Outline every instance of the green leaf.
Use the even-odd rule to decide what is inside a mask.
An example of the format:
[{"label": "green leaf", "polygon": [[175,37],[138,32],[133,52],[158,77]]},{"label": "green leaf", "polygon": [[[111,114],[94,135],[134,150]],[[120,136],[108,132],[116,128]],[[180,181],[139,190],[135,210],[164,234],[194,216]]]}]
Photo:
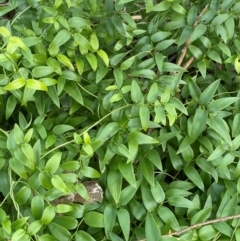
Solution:
[{"label": "green leaf", "polygon": [[198,108],[195,113],[189,133],[188,133],[190,138],[194,139],[193,140],[197,139],[198,136],[203,132],[206,127],[207,115],[206,111],[202,110],[203,109]]},{"label": "green leaf", "polygon": [[15,96],[14,95],[10,95],[7,100],[6,109],[5,116],[6,120],[9,119],[9,118],[12,114],[17,104],[17,100]]},{"label": "green leaf", "polygon": [[101,59],[102,59],[106,66],[107,68],[109,65],[109,58],[107,54],[104,50],[101,49],[97,51],[97,53]]},{"label": "green leaf", "polygon": [[115,170],[112,170],[108,173],[107,178],[107,185],[110,192],[111,193],[114,200],[116,204],[118,204],[120,199],[121,192],[122,186],[122,176],[119,171]]},{"label": "green leaf", "polygon": [[29,79],[27,80],[26,81],[26,87],[30,88],[31,89],[46,91],[48,90],[47,86],[43,83],[37,80],[33,79]]},{"label": "green leaf", "polygon": [[135,175],[133,167],[133,165],[130,161],[130,163],[126,163],[122,161],[118,163],[118,166],[119,170],[124,178],[128,181],[129,184],[136,188],[136,184]]},{"label": "green leaf", "polygon": [[194,29],[192,33],[190,38],[190,42],[192,42],[196,40],[201,36],[207,31],[207,29],[206,25],[200,23],[200,24],[197,25]]},{"label": "green leaf", "polygon": [[117,214],[118,220],[124,236],[125,240],[129,240],[130,230],[131,225],[130,222],[130,217],[129,212],[125,209],[121,209],[119,210],[118,210]]},{"label": "green leaf", "polygon": [[138,103],[141,102],[143,97],[142,94],[141,90],[138,84],[135,80],[132,80],[131,89],[131,98],[134,103]]},{"label": "green leaf", "polygon": [[47,225],[48,224],[52,221],[55,216],[55,208],[51,206],[47,206],[44,210],[42,214],[42,216],[41,220],[43,225]]},{"label": "green leaf", "polygon": [[26,171],[25,168],[21,162],[20,162],[15,158],[11,158],[9,162],[11,169],[18,175],[22,178],[25,179],[27,179],[27,175],[28,176]]},{"label": "green leaf", "polygon": [[188,45],[188,48],[192,54],[196,59],[200,59],[203,54],[201,50],[199,50],[201,49],[193,45]]},{"label": "green leaf", "polygon": [[49,49],[48,49],[51,56],[55,56],[57,55],[59,51],[59,47],[66,43],[70,38],[71,37],[70,33],[66,30],[62,29],[64,30],[60,30],[54,38],[50,45],[49,44]]},{"label": "green leaf", "polygon": [[218,231],[211,226],[213,225],[209,225],[202,227],[198,230],[198,234],[201,240],[212,240],[217,235]]},{"label": "green leaf", "polygon": [[81,230],[77,232],[75,236],[76,241],[96,241],[91,235],[84,231]]},{"label": "green leaf", "polygon": [[24,154],[27,158],[31,164],[31,169],[34,169],[34,165],[35,161],[34,153],[33,149],[31,145],[27,143],[24,143],[21,147],[21,149]]},{"label": "green leaf", "polygon": [[31,214],[32,212],[34,219],[35,217],[35,220],[41,219],[44,209],[44,202],[43,198],[38,196],[34,196],[31,201]]},{"label": "green leaf", "polygon": [[133,64],[136,58],[136,56],[133,56],[129,58],[123,62],[122,63],[120,66],[121,71],[122,70],[126,70],[130,68]]},{"label": "green leaf", "polygon": [[53,133],[56,135],[60,135],[64,133],[74,129],[75,128],[69,125],[66,125],[62,124],[60,125],[56,125],[53,129]]},{"label": "green leaf", "polygon": [[69,191],[66,185],[60,176],[56,175],[55,175],[51,178],[51,182],[54,187],[58,190],[64,193],[67,193]]},{"label": "green leaf", "polygon": [[84,166],[81,170],[80,172],[83,176],[91,178],[98,178],[100,177],[100,173],[96,170],[93,168],[88,166]]},{"label": "green leaf", "polygon": [[32,71],[33,77],[38,78],[40,78],[48,75],[54,72],[56,70],[53,67],[49,66],[38,66],[34,68],[33,69]]},{"label": "green leaf", "polygon": [[85,55],[87,60],[92,68],[94,72],[95,71],[96,71],[98,63],[97,60],[96,56],[92,53],[88,53],[90,54]]},{"label": "green leaf", "polygon": [[120,16],[116,15],[113,15],[111,18],[111,22],[112,22],[115,28],[120,34],[124,36],[125,34],[125,30],[121,19]]},{"label": "green leaf", "polygon": [[145,207],[149,212],[153,212],[156,208],[158,204],[157,203],[153,197],[151,192],[147,186],[143,183],[142,182],[141,187],[142,199]]},{"label": "green leaf", "polygon": [[213,82],[201,93],[199,101],[202,104],[208,104],[212,99],[219,85],[220,81],[220,80],[220,79]]},{"label": "green leaf", "polygon": [[179,47],[185,43],[190,37],[194,29],[193,26],[192,26],[186,25],[188,26],[185,26],[181,33],[180,37],[178,41],[178,47]]},{"label": "green leaf", "polygon": [[163,203],[165,199],[165,193],[162,187],[157,180],[156,182],[155,180],[155,185],[151,187],[151,192],[153,196],[156,201],[156,202],[161,203]]},{"label": "green leaf", "polygon": [[71,233],[65,228],[64,227],[53,222],[52,222],[48,224],[48,227],[53,236],[59,240],[64,241],[68,241],[71,237]]},{"label": "green leaf", "polygon": [[137,188],[134,187],[130,185],[124,188],[121,193],[120,200],[119,202],[121,206],[124,206],[130,202],[133,198],[135,194],[138,189],[139,184],[139,180],[137,183]]},{"label": "green leaf", "polygon": [[147,214],[145,224],[145,228],[146,240],[150,241],[154,241],[159,240],[161,239],[161,235],[160,230],[155,219],[152,214],[153,213],[147,212]]},{"label": "green leaf", "polygon": [[139,202],[134,199],[133,198],[129,204],[131,211],[133,215],[136,219],[141,221],[145,218],[146,214],[146,211],[144,207]]},{"label": "green leaf", "polygon": [[147,130],[149,126],[150,114],[149,108],[146,106],[140,106],[139,110],[139,114],[142,127],[144,131],[148,131]]},{"label": "green leaf", "polygon": [[5,86],[2,88],[5,90],[14,90],[19,89],[25,85],[25,80],[23,78],[20,78],[16,79]]},{"label": "green leaf", "polygon": [[64,213],[69,212],[73,210],[73,207],[69,205],[65,204],[59,204],[55,207],[55,211],[58,213]]},{"label": "green leaf", "polygon": [[15,197],[15,200],[18,204],[20,206],[26,203],[27,201],[30,197],[31,193],[31,189],[29,187],[25,186],[23,186],[17,193]]},{"label": "green leaf", "polygon": [[147,159],[151,161],[158,169],[158,170],[162,171],[163,169],[162,164],[159,153],[158,152],[156,149],[150,149],[146,154]]},{"label": "green leaf", "polygon": [[189,165],[187,165],[184,169],[184,171],[186,175],[198,188],[204,192],[204,185],[202,180],[198,172],[193,166]]},{"label": "green leaf", "polygon": [[79,89],[78,85],[76,83],[68,81],[65,85],[64,88],[64,89],[68,94],[70,96],[76,100],[79,104],[84,105],[83,100],[82,94],[80,90]]},{"label": "green leaf", "polygon": [[89,211],[91,212],[86,213],[84,217],[84,221],[88,226],[96,228],[103,228],[104,226],[104,215],[101,213],[93,211]]},{"label": "green leaf", "polygon": [[195,214],[194,215],[191,219],[191,225],[192,225],[206,221],[209,217],[211,215],[212,207],[208,207],[210,208],[205,208],[201,210]]},{"label": "green leaf", "polygon": [[221,64],[222,62],[220,55],[214,50],[210,50],[207,54],[209,58],[215,61],[216,61],[216,62]]},{"label": "green leaf", "polygon": [[171,205],[176,207],[187,208],[191,208],[195,209],[199,208],[195,203],[185,198],[176,196],[171,196],[170,198],[169,196],[168,203]]},{"label": "green leaf", "polygon": [[174,168],[174,169],[178,170],[181,170],[182,166],[182,161],[179,155],[178,156],[176,152],[171,146],[167,145],[169,146],[167,148],[169,153],[170,159],[170,160]]},{"label": "green leaf", "polygon": [[54,154],[47,162],[45,166],[45,170],[50,173],[53,174],[58,170],[60,163],[62,155],[62,153],[60,152],[58,152]]},{"label": "green leaf", "polygon": [[164,206],[159,206],[158,210],[158,214],[161,220],[163,220],[163,222],[167,224],[168,223],[170,222],[170,224],[172,228],[172,229],[176,230],[180,230],[180,227],[176,218],[176,217],[172,211],[168,208]]},{"label": "green leaf", "polygon": [[[70,27],[73,28],[80,28],[88,26],[92,25],[91,24],[91,22],[87,19],[79,17],[71,17],[73,18],[69,18],[68,22]],[[80,34],[75,34],[75,35],[79,35]],[[75,37],[74,35],[74,39],[75,39]]]},{"label": "green leaf", "polygon": [[198,9],[196,5],[192,5],[190,8],[190,9],[187,16],[187,24],[191,25],[195,25],[194,24],[197,18],[197,16],[198,12],[197,14]]},{"label": "green leaf", "polygon": [[33,222],[28,226],[27,230],[30,235],[34,235],[35,234],[41,229],[43,225],[41,220],[37,220]]},{"label": "green leaf", "polygon": [[128,139],[132,139],[136,141],[139,145],[144,144],[157,144],[158,142],[158,140],[152,137],[136,131],[134,132],[129,133],[128,137],[130,138]]},{"label": "green leaf", "polygon": [[171,6],[169,1],[162,1],[162,2],[154,6],[155,7],[151,10],[153,11],[160,12],[168,10],[170,7]]},{"label": "green leaf", "polygon": [[208,111],[212,113],[215,113],[227,107],[233,103],[239,100],[239,97],[224,97],[226,98],[221,98],[216,100],[212,100],[208,106]]},{"label": "green leaf", "polygon": [[150,161],[146,159],[140,159],[140,168],[141,172],[146,179],[152,187],[153,186],[155,185],[154,172],[154,168],[152,162],[148,162]]},{"label": "green leaf", "polygon": [[142,70],[138,70],[130,73],[129,76],[137,77],[142,78],[153,79],[157,78],[157,77],[156,73],[152,70],[146,69],[140,69]]},{"label": "green leaf", "polygon": [[117,211],[116,207],[111,204],[109,204],[105,207],[104,212],[104,225],[105,233],[107,237],[109,236],[109,232],[111,232],[115,224],[116,217]]},{"label": "green leaf", "polygon": [[60,62],[66,66],[71,70],[74,71],[74,68],[71,62],[68,57],[62,54],[58,54],[57,57],[57,58],[59,61]]},{"label": "green leaf", "polygon": [[103,128],[101,130],[97,135],[97,139],[102,141],[104,142],[106,141],[117,133],[121,128],[118,123],[114,122],[112,122],[108,124]]},{"label": "green leaf", "polygon": [[226,122],[222,119],[220,118],[216,118],[214,119],[209,119],[208,118],[207,123],[211,129],[212,128],[217,133],[225,140],[229,143],[230,146],[231,144],[231,138],[229,133],[229,129]]}]

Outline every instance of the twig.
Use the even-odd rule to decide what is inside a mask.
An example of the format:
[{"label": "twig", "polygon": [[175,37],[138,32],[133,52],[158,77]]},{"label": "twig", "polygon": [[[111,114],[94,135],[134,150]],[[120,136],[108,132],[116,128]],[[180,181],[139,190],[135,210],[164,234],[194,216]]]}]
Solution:
[{"label": "twig", "polygon": [[[196,228],[211,224],[215,223],[222,222],[229,220],[240,218],[240,214],[235,214],[237,215],[226,216],[228,217],[218,218],[213,220],[209,220],[204,222],[198,223],[183,229],[179,231],[169,233],[165,235],[162,235],[162,237],[168,237],[177,236],[181,235],[181,234]],[[140,239],[142,240],[137,240],[140,241],[146,241],[146,239]]]},{"label": "twig", "polygon": [[[181,66],[184,58],[186,55],[188,47],[190,43],[190,38],[188,38],[188,39],[185,43],[184,48],[183,48],[180,56],[177,63],[180,67]],[[194,26],[195,28],[198,24],[200,20],[200,19],[205,12],[206,12],[209,5],[210,4],[206,5],[204,9],[201,12],[197,18],[194,24]],[[184,67],[186,70],[193,61],[194,59],[194,57],[191,57],[184,66]]]},{"label": "twig", "polygon": [[223,222],[228,220],[237,219],[235,218],[240,218],[240,214],[235,214],[237,215],[226,216],[228,217],[219,218],[212,220],[207,221],[195,224],[187,228],[183,229],[179,231],[173,232],[162,236],[162,237],[179,236],[181,234],[196,228],[211,224],[219,222]]}]

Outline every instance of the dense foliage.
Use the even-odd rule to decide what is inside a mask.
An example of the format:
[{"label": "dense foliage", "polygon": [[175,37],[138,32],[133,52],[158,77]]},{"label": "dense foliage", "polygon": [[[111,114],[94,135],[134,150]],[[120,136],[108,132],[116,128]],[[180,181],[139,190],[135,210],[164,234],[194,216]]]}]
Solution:
[{"label": "dense foliage", "polygon": [[[183,0],[167,0],[161,1],[143,0],[11,0],[7,2],[0,0],[0,7],[0,155],[0,240],[70,241],[131,240],[164,241],[187,240],[240,240],[239,214],[240,172],[239,152],[240,140],[239,61],[240,47],[239,28],[240,0],[213,1]],[[95,181],[103,188],[103,200],[89,203],[89,193],[84,185],[85,181]],[[75,194],[80,195],[87,203],[63,203]],[[205,220],[216,220],[209,223]]]}]

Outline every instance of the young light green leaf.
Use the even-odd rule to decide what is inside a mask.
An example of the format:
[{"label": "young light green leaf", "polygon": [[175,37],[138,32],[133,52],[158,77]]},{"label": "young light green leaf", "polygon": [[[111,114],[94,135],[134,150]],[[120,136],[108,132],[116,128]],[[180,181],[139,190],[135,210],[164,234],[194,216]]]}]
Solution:
[{"label": "young light green leaf", "polygon": [[45,166],[45,170],[50,173],[53,174],[58,170],[60,163],[62,155],[62,153],[60,152],[58,152],[54,154],[47,162]]},{"label": "young light green leaf", "polygon": [[5,90],[15,90],[20,88],[24,86],[25,84],[25,80],[23,78],[20,78],[16,79],[11,82],[2,88]]},{"label": "young light green leaf", "polygon": [[92,53],[90,53],[86,55],[86,58],[93,70],[94,71],[96,71],[98,62],[96,56]]},{"label": "young light green leaf", "polygon": [[26,87],[30,88],[31,89],[39,90],[43,91],[47,91],[48,89],[46,85],[40,81],[33,79],[30,79],[26,80]]},{"label": "young light green leaf", "polygon": [[60,62],[66,66],[71,70],[74,71],[74,67],[71,62],[69,58],[66,56],[62,54],[58,54],[57,57],[57,58],[59,61]]},{"label": "young light green leaf", "polygon": [[51,178],[51,182],[54,187],[58,190],[64,193],[67,193],[69,191],[66,185],[60,176],[56,175],[55,175]]},{"label": "young light green leaf", "polygon": [[109,65],[109,59],[107,53],[103,50],[101,49],[97,51],[97,53],[101,59],[102,59],[106,66],[107,68]]},{"label": "young light green leaf", "polygon": [[42,224],[45,225],[49,224],[53,219],[54,218],[56,213],[55,212],[55,208],[51,206],[47,206],[44,210],[42,216],[41,221],[42,219]]}]

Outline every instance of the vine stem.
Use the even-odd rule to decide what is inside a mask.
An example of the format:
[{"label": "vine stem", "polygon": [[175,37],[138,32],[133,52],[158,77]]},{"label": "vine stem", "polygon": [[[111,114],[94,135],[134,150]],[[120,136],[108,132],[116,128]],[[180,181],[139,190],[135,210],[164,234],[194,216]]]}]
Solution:
[{"label": "vine stem", "polygon": [[[231,220],[235,219],[240,218],[240,214],[235,214],[237,215],[225,216],[227,217],[217,218],[212,220],[208,220],[208,221],[198,223],[183,229],[178,231],[172,232],[161,236],[164,237],[168,237],[177,236],[181,235],[181,234],[196,228],[211,224],[215,223],[222,222],[229,220]],[[140,241],[146,241],[146,239],[140,239],[142,240],[137,240]]]}]

